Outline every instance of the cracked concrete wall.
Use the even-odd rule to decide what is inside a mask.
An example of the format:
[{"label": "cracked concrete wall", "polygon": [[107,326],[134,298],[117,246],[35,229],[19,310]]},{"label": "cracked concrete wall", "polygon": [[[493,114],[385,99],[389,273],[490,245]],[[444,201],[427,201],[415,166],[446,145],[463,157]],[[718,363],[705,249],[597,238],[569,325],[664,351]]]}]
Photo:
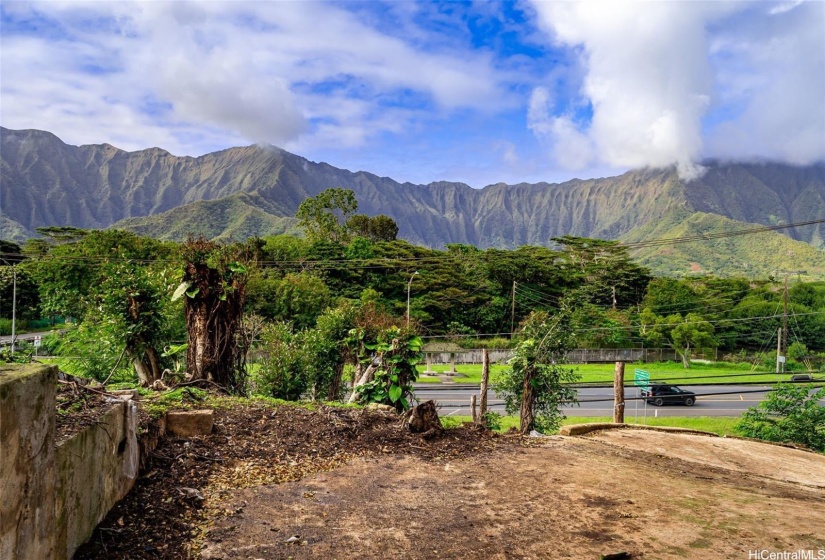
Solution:
[{"label": "cracked concrete wall", "polygon": [[55,391],[57,368],[49,366],[0,366],[0,558],[20,560],[41,560],[54,558],[55,548],[54,513],[55,509]]},{"label": "cracked concrete wall", "polygon": [[132,401],[119,401],[95,423],[55,447],[56,389],[57,368],[50,366],[21,366],[0,366],[0,560],[60,560],[71,558],[79,546],[88,539],[97,525],[114,505],[127,494],[137,479],[139,467],[139,444],[137,438],[137,404]]},{"label": "cracked concrete wall", "polygon": [[117,502],[126,495],[133,485],[138,475],[137,407],[133,401],[119,403],[99,419],[97,423],[76,434],[58,446],[56,456],[56,504],[55,509],[57,536],[56,547],[61,557],[70,559],[79,546],[89,538],[97,525]]}]

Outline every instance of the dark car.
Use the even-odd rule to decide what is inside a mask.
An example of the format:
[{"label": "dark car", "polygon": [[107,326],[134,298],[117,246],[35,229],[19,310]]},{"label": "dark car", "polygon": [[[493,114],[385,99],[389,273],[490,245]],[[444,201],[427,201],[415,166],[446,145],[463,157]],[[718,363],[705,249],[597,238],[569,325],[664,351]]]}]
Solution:
[{"label": "dark car", "polygon": [[662,406],[668,404],[682,404],[688,406],[693,406],[696,400],[695,393],[681,389],[675,386],[669,385],[665,383],[659,384],[651,384],[648,390],[642,391],[642,395],[648,403],[658,406]]}]

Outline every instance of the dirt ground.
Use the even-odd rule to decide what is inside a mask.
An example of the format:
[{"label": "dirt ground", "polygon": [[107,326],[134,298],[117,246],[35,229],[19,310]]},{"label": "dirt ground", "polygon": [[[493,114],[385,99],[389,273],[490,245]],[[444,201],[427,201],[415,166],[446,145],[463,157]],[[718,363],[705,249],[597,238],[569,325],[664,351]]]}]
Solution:
[{"label": "dirt ground", "polygon": [[[398,429],[397,418],[385,413],[343,409],[304,410],[300,408],[245,406],[217,411],[215,434],[201,438],[163,440],[133,492],[114,509],[75,558],[150,558],[259,559],[442,558],[471,559],[598,558],[602,554],[627,551],[635,558],[748,558],[748,550],[825,549],[825,489],[820,485],[825,456],[740,440],[639,431],[602,432],[583,438],[543,438],[495,437],[472,428],[450,429],[445,437],[428,442]],[[789,465],[785,476],[776,477],[771,465]],[[748,459],[764,465],[752,469]],[[185,488],[198,490],[195,498]]]},{"label": "dirt ground", "polygon": [[681,433],[669,433],[650,431],[644,434],[638,434],[631,430],[606,430],[594,433],[590,438],[600,441],[632,449],[665,455],[689,462],[741,472],[776,480],[796,483],[825,489],[825,456],[816,456],[806,451],[780,446],[756,443],[741,439],[717,438]]},{"label": "dirt ground", "polygon": [[[458,559],[597,558],[602,554],[628,551],[635,558],[748,558],[748,550],[825,549],[825,490],[783,482],[679,459],[587,439],[551,438],[542,447],[506,449],[436,465],[411,457],[364,458],[338,470],[287,484],[250,488],[234,495],[226,504],[237,513],[219,520],[210,530],[203,556],[211,559],[345,558],[454,558]],[[649,437],[660,438],[656,432],[631,432],[640,448]],[[825,457],[807,454],[815,468],[823,468]],[[782,454],[785,448],[749,443]]]},{"label": "dirt ground", "polygon": [[103,415],[115,405],[112,401],[100,393],[84,389],[73,383],[60,382],[57,386],[56,395],[56,443],[58,444],[68,439],[73,435],[98,421]]}]

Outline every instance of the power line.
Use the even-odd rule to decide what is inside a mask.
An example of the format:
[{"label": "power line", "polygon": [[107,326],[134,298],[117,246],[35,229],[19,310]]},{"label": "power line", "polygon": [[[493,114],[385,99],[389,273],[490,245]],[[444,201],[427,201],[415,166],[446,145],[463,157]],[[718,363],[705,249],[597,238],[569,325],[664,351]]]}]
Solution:
[{"label": "power line", "polygon": [[628,248],[639,248],[663,245],[675,244],[716,239],[767,232],[818,224],[825,223],[825,219],[821,219],[802,222],[769,226],[764,226],[746,229],[723,232],[699,234],[674,238],[664,238],[656,240],[650,240],[624,244]]},{"label": "power line", "polygon": [[[763,226],[746,229],[671,238],[662,238],[630,243],[619,243],[620,246],[628,248],[638,248],[716,239],[738,236],[825,223],[825,219],[769,226]],[[460,260],[461,255],[444,254],[440,255],[413,257],[377,257],[357,259],[280,260],[262,260],[257,263],[264,265],[291,265],[300,266],[317,265],[348,264],[358,262],[374,262],[378,260],[387,260],[393,262],[403,262],[420,263],[427,260],[442,261],[453,261]],[[165,262],[178,263],[178,259],[138,259],[118,257],[76,256],[63,255],[58,257],[50,257],[66,260],[97,261],[102,262],[113,261],[141,262],[145,263],[156,262]],[[20,253],[0,253],[1,256],[23,259],[28,257]],[[481,255],[486,254],[480,250]]]}]

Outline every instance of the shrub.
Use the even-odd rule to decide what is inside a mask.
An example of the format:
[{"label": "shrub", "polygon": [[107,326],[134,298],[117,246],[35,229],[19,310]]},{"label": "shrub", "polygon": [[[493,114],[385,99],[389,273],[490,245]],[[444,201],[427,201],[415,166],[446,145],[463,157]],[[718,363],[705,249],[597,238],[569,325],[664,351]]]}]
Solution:
[{"label": "shrub", "polygon": [[745,413],[735,429],[741,435],[770,441],[803,444],[817,451],[825,451],[825,406],[818,403],[825,398],[825,387],[813,392],[813,385],[800,385],[780,384],[756,407],[752,407]]}]

